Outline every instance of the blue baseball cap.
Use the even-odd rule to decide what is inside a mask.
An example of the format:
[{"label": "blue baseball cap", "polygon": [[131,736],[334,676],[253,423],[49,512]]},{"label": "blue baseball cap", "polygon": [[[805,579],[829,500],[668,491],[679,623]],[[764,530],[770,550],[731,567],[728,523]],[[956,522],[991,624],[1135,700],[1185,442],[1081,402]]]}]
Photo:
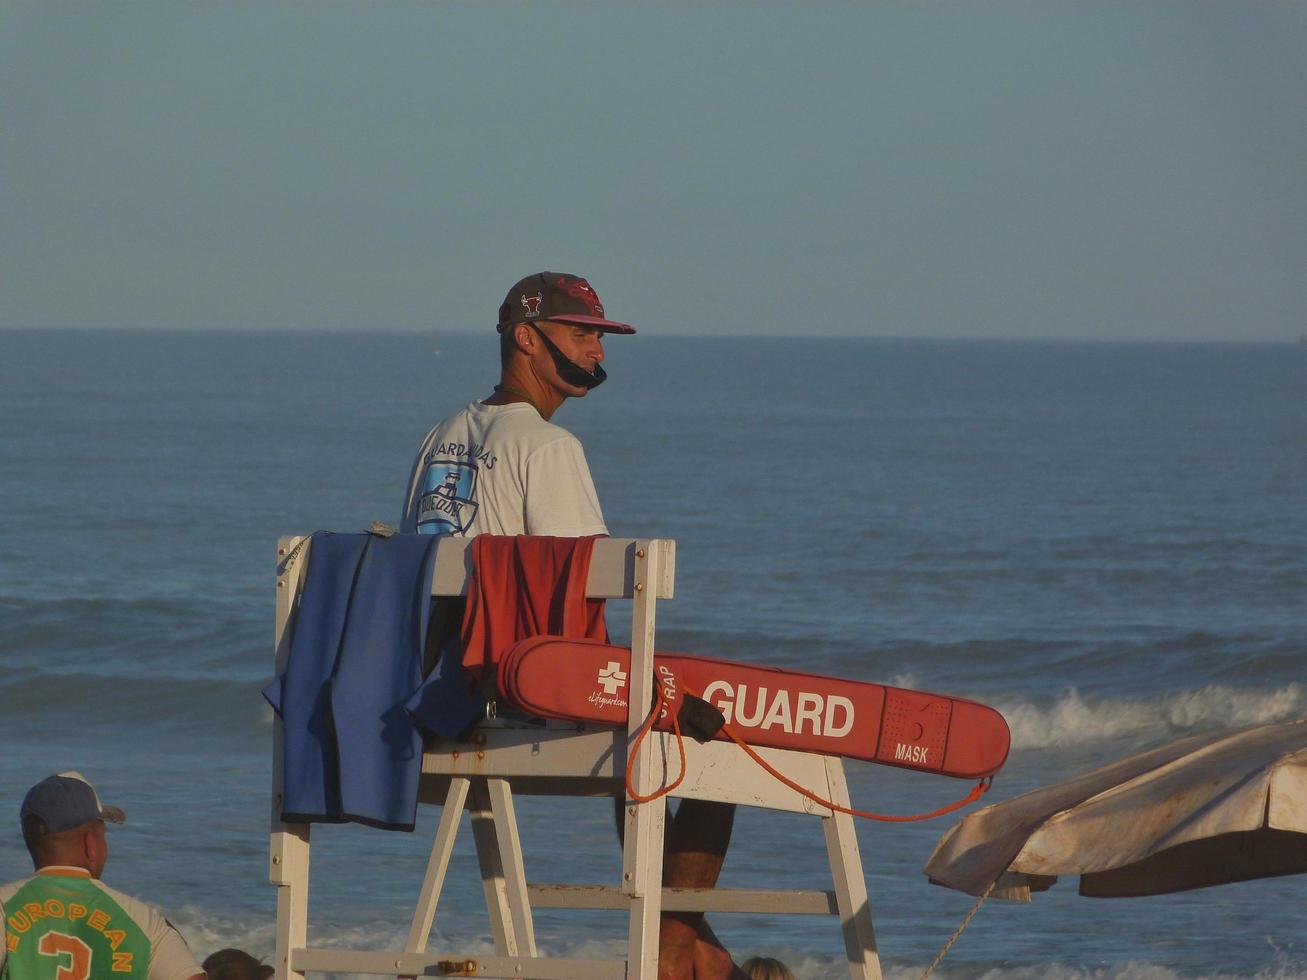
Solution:
[{"label": "blue baseball cap", "polygon": [[44,826],[43,834],[59,833],[100,819],[121,824],[127,819],[124,811],[117,807],[103,805],[91,784],[79,772],[70,771],[46,777],[27,792],[21,807],[20,819],[25,828],[29,817],[36,817]]}]

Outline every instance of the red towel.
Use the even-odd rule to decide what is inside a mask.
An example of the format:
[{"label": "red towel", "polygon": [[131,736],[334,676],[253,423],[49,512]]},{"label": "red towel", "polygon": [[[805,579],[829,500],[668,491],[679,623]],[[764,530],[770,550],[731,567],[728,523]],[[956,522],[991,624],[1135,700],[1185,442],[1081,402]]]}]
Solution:
[{"label": "red towel", "polygon": [[574,639],[592,639],[608,642],[603,599],[586,600],[586,586],[595,537],[500,536],[484,534],[475,537],[472,544],[473,565],[462,628],[463,666],[476,685],[483,675],[493,680],[499,658],[518,641],[534,636],[548,634]]}]

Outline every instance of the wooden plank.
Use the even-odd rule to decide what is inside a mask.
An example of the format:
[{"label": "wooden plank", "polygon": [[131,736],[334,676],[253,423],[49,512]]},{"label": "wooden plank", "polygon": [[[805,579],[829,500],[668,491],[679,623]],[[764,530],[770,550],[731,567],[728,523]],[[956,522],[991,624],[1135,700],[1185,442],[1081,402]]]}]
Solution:
[{"label": "wooden plank", "polygon": [[441,743],[423,754],[422,773],[473,776],[530,776],[546,772],[552,775],[614,778],[622,775],[617,760],[624,766],[625,754],[625,734],[614,729],[602,729],[570,734],[536,728],[516,729],[477,729],[470,743]]},{"label": "wooden plank", "polygon": [[[734,743],[715,741],[702,745],[686,737],[687,775],[682,784],[673,792],[673,796],[717,801],[819,816],[828,814],[829,810],[788,787],[763,769]],[[756,747],[754,751],[774,768],[798,784],[827,799],[828,781],[825,756],[790,750]],[[672,753],[673,765],[679,765],[673,733],[662,733],[666,751]]]},{"label": "wooden plank", "polygon": [[[531,777],[513,776],[510,781],[516,796],[553,796],[599,798],[609,800],[622,796],[622,781],[618,779],[608,780],[586,777],[561,777],[545,776]],[[467,777],[448,776],[431,774],[423,777],[420,787],[419,802],[425,804],[439,804],[448,790],[451,781]]]},{"label": "wooden plank", "polygon": [[[644,584],[652,588],[656,599],[671,599],[674,595],[675,559],[675,542],[667,539],[600,538],[596,540],[592,554],[586,594],[594,598],[630,598],[634,596],[636,551],[643,547],[656,553],[658,565],[657,574]],[[432,584],[432,594],[442,596],[466,595],[468,579],[472,570],[470,538],[445,537],[438,542]]]},{"label": "wooden plank", "polygon": [[439,897],[442,891],[453,847],[469,789],[469,780],[455,777],[448,788],[440,821],[433,842],[418,901],[415,908],[406,948],[409,952],[424,952],[435,917]]},{"label": "wooden plank", "polygon": [[[290,881],[287,875],[300,876],[307,861],[308,827],[303,825],[289,826],[280,821],[283,795],[284,735],[281,720],[274,712],[273,725],[272,781],[268,878],[276,885]],[[287,537],[278,540],[276,575],[274,653],[274,676],[281,676],[285,671],[290,652],[297,598],[302,589],[307,563],[309,540],[302,537]]]},{"label": "wooden plank", "polygon": [[[851,980],[881,980],[882,976],[866,885],[853,819],[849,814],[834,810],[823,822],[829,860],[832,872]],[[842,760],[830,757],[827,762],[832,802],[845,807],[849,807],[849,796]]]},{"label": "wooden plank", "polygon": [[[622,891],[629,896],[628,975],[633,980],[653,980],[657,973],[666,805],[663,799],[637,804],[626,796]],[[631,656],[628,683],[627,755],[645,721],[646,706],[651,705],[658,682],[654,674],[656,591],[652,584],[658,580],[661,554],[646,541],[636,543],[631,632]],[[660,739],[647,739],[633,760],[627,759],[631,785],[626,790],[645,798],[653,793],[659,780],[659,757]],[[664,765],[662,779],[669,779]]]},{"label": "wooden plank", "polygon": [[496,951],[499,955],[515,957],[522,952],[510,907],[509,892],[487,786],[484,780],[473,780],[471,791],[472,803],[469,808],[485,898],[491,922],[491,929]]},{"label": "wooden plank", "polygon": [[292,966],[291,951],[296,946],[307,942],[307,877],[303,882],[278,885],[276,891],[277,920],[276,927],[274,966],[276,980],[303,980],[305,972]]},{"label": "wooden plank", "polygon": [[[277,886],[277,914],[274,964],[277,980],[303,980],[303,973],[291,968],[290,950],[307,942],[310,835],[308,824],[286,824],[281,822],[284,779],[284,736],[280,718],[274,714],[272,776],[268,872],[270,881]],[[307,538],[298,537],[279,539],[277,560],[274,641],[276,676],[284,673],[289,656],[297,598],[303,586],[309,548]]]},{"label": "wooden plank", "polygon": [[[527,727],[478,729],[470,744],[442,743],[423,755],[421,801],[438,803],[444,790],[428,784],[431,776],[494,776],[513,779],[514,792],[522,795],[556,792],[560,795],[595,795],[607,785],[614,795],[623,792],[627,733],[612,729],[572,732]],[[672,797],[705,799],[823,816],[830,811],[786,787],[748,758],[738,746],[725,742],[698,743],[688,738],[684,741],[688,775]],[[754,751],[788,777],[820,795],[827,791],[826,756],[781,749],[759,748]],[[681,767],[673,733],[650,733],[642,747],[657,786],[664,779],[674,779]],[[591,782],[591,791],[578,793],[579,785],[569,789],[568,780]],[[556,789],[549,779],[558,779]]]},{"label": "wooden plank", "polygon": [[[666,911],[684,911],[829,915],[839,914],[834,891],[795,890],[664,888],[662,892],[662,908]],[[617,887],[596,885],[528,884],[528,891],[534,908],[622,910],[627,907],[630,899]]]},{"label": "wooden plank", "polygon": [[520,954],[531,957],[537,956],[533,922],[527,887],[524,864],[511,790],[508,781],[501,779],[487,779],[486,783],[493,815],[500,860],[514,933],[517,937]]},{"label": "wooden plank", "polygon": [[626,980],[626,961],[615,959],[571,959],[567,958],[483,956],[478,954],[422,953],[370,950],[297,948],[292,953],[291,962],[298,972],[321,972],[367,974],[386,976],[422,976],[511,977],[522,980]]}]

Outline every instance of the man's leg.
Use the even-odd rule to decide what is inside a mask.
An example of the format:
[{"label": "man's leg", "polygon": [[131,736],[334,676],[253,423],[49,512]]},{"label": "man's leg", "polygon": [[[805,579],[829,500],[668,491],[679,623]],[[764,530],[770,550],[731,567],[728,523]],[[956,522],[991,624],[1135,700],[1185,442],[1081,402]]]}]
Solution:
[{"label": "man's leg", "polygon": [[[684,799],[667,825],[662,883],[667,887],[712,888],[717,882],[729,844],[735,813],[734,804]],[[715,980],[741,976],[699,912],[664,912],[661,919],[659,942],[659,980]]]},{"label": "man's leg", "polygon": [[[663,886],[668,887],[714,887],[719,876],[731,836],[736,807],[732,804],[684,799],[673,815],[669,806],[664,841]],[[748,980],[738,969],[706,923],[702,913],[663,911],[660,924],[658,980]],[[614,801],[619,842],[624,840],[624,802],[619,798]]]}]

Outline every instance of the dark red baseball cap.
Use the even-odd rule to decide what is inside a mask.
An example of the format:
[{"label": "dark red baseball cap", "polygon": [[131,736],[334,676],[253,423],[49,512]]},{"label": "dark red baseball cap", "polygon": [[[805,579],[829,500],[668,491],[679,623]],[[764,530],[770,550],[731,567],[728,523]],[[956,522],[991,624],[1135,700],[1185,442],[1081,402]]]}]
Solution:
[{"label": "dark red baseball cap", "polygon": [[598,296],[586,279],[565,273],[542,272],[523,278],[511,288],[500,307],[497,330],[501,332],[507,326],[521,322],[549,320],[595,328],[606,333],[633,334],[637,331],[631,325],[605,319],[603,306]]}]

